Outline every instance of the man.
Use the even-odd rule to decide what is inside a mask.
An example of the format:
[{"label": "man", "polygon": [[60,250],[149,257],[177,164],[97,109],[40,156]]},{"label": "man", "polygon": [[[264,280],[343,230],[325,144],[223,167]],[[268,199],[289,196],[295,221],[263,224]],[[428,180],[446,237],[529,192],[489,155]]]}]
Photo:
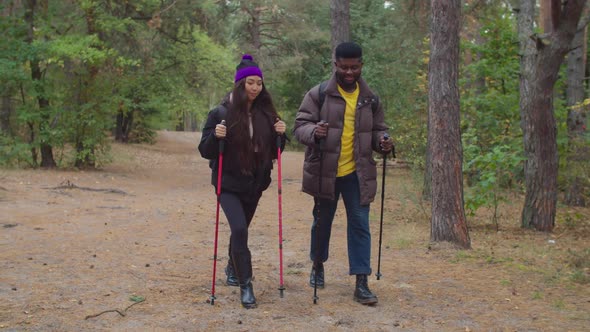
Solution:
[{"label": "man", "polygon": [[377,171],[375,162],[372,156],[373,152],[387,153],[393,149],[393,141],[385,138],[387,127],[384,122],[384,112],[378,99],[361,77],[363,64],[361,46],[352,42],[344,42],[335,48],[335,72],[327,82],[314,87],[305,95],[295,119],[294,135],[298,141],[307,146],[304,164],[302,190],[314,197],[313,222],[311,233],[310,257],[313,262],[310,279],[310,286],[324,288],[324,263],[328,258],[331,229],[339,197],[342,196],[346,209],[349,274],[356,275],[356,285],[353,297],[355,301],[368,305],[376,304],[378,300],[368,287],[367,276],[371,274],[370,256],[371,252],[371,237],[369,227],[369,214],[370,204],[376,195],[377,181]]}]

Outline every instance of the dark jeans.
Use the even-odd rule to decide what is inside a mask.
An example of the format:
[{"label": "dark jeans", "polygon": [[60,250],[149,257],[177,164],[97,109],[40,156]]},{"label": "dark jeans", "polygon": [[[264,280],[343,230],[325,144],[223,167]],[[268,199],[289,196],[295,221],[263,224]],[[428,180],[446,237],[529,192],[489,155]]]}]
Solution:
[{"label": "dark jeans", "polygon": [[[328,258],[331,229],[339,198],[341,194],[345,205],[347,220],[347,242],[348,248],[349,270],[349,275],[362,274],[371,274],[370,255],[371,257],[371,236],[369,226],[369,215],[370,205],[361,205],[359,183],[356,171],[346,176],[337,178],[335,185],[335,200],[323,199],[314,199],[315,203],[313,211],[314,221],[311,230],[311,241],[310,258],[315,261],[316,253],[319,254],[320,261],[325,262]],[[316,225],[319,221],[318,233],[316,234]]]},{"label": "dark jeans", "polygon": [[220,204],[226,216],[231,230],[230,241],[228,252],[230,257],[232,257],[232,252],[237,255],[244,254],[250,255],[250,252],[248,246],[248,229],[256,210],[260,198],[263,193],[259,193],[252,195],[238,194],[230,192],[222,192],[220,196]]}]

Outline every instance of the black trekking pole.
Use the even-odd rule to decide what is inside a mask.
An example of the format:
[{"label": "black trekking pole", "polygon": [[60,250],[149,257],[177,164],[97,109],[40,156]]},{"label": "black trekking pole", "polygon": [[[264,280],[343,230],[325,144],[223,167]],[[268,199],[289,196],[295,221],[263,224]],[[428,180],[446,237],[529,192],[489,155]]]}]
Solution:
[{"label": "black trekking pole", "polygon": [[[378,281],[382,275],[380,271],[381,259],[382,238],[383,228],[383,224],[384,202],[385,178],[386,169],[387,155],[389,153],[383,153],[383,162],[382,177],[381,200],[380,222],[379,239],[378,263],[378,265],[376,276]],[[386,133],[383,138],[385,142],[390,139],[389,135]]]},{"label": "black trekking pole", "polygon": [[[320,206],[321,194],[322,190],[323,156],[323,148],[324,138],[319,140],[320,161],[319,164],[319,193],[318,197],[315,202],[316,215],[315,226],[315,238],[316,246],[315,250],[314,269],[315,272],[314,277],[314,288],[313,303],[316,304],[319,298],[317,294],[318,277],[319,271],[317,270],[320,261],[319,228],[321,218],[320,213],[321,211]],[[319,123],[320,126],[324,125],[325,122],[322,119]]]},{"label": "black trekking pole", "polygon": [[[217,183],[216,194],[217,198],[216,209],[216,222],[215,227],[214,248],[213,263],[212,284],[210,300],[211,305],[213,305],[216,298],[215,295],[216,268],[217,259],[218,237],[219,222],[220,202],[221,189],[222,169],[224,148],[225,140],[221,139],[219,142],[219,147],[218,170]],[[220,124],[225,125],[225,120],[222,120]]]},{"label": "black trekking pole", "polygon": [[282,299],[284,295],[283,293],[285,288],[283,281],[283,259],[282,220],[282,175],[281,152],[281,146],[282,140],[281,135],[277,135],[276,145],[277,147],[277,166],[278,198],[278,212],[279,244],[279,266],[280,282],[279,286],[280,296]]}]

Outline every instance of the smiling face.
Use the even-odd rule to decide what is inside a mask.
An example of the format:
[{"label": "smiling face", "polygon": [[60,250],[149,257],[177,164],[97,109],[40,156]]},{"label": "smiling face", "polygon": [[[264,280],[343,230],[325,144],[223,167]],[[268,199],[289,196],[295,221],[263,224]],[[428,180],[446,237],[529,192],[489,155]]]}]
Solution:
[{"label": "smiling face", "polygon": [[245,80],[245,91],[247,95],[248,99],[248,103],[251,104],[261,92],[263,87],[263,81],[261,77],[257,76],[247,76]]},{"label": "smiling face", "polygon": [[350,91],[356,89],[356,84],[362,73],[362,68],[363,64],[361,58],[339,58],[335,61],[336,73],[336,78],[339,85],[345,90]]}]

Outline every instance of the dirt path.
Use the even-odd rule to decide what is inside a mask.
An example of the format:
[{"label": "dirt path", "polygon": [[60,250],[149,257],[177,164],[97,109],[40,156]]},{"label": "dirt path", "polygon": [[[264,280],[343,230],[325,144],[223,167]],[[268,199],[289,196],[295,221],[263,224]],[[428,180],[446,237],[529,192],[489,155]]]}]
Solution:
[{"label": "dirt path", "polygon": [[[302,153],[286,152],[283,156],[284,270],[286,291],[283,299],[279,297],[277,214],[276,186],[274,182],[264,195],[251,229],[251,242],[258,309],[248,310],[240,308],[237,288],[225,286],[223,269],[225,265],[229,229],[224,218],[220,223],[218,273],[215,306],[206,303],[210,295],[215,211],[215,200],[207,162],[196,153],[198,134],[160,132],[157,145],[113,146],[115,162],[101,171],[42,171],[0,170],[0,331],[86,331],[97,330],[138,331],[312,331],[590,331],[590,291],[587,284],[548,282],[535,267],[551,250],[588,247],[588,238],[559,239],[558,246],[552,245],[547,235],[511,232],[495,233],[473,230],[473,251],[428,250],[429,229],[420,209],[409,199],[410,177],[407,171],[393,170],[388,178],[388,198],[383,242],[382,279],[370,278],[370,287],[379,296],[379,305],[372,307],[361,306],[352,300],[354,278],[348,275],[343,210],[339,210],[335,224],[329,260],[326,264],[326,288],[319,291],[319,304],[312,304],[312,290],[307,284],[309,269],[308,248],[311,198],[300,192]],[[373,267],[377,266],[378,204],[373,204]],[[528,259],[530,265],[519,268],[525,246],[537,246],[539,255]],[[505,264],[508,257],[513,257],[515,264]]]}]

